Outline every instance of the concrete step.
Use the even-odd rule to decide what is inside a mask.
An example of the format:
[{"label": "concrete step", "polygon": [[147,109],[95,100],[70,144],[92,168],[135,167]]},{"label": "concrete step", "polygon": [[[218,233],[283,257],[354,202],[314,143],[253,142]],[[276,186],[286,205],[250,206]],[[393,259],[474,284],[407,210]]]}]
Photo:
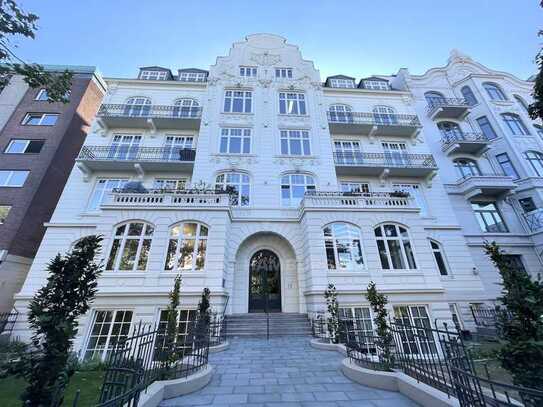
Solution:
[{"label": "concrete step", "polygon": [[296,313],[275,313],[266,315],[265,313],[252,313],[248,314],[236,314],[227,316],[227,336],[266,336],[268,333],[268,322],[269,324],[269,336],[279,336],[294,335],[305,336],[311,334],[311,328],[307,315]]}]

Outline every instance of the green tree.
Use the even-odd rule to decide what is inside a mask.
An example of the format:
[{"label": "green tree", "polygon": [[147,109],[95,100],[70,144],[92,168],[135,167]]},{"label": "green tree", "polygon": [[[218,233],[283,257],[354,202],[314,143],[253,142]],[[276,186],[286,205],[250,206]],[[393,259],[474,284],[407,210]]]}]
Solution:
[{"label": "green tree", "polygon": [[179,331],[178,320],[179,311],[178,310],[180,303],[180,294],[182,283],[182,279],[181,274],[175,277],[173,289],[169,292],[169,304],[166,310],[167,316],[167,321],[163,344],[162,355],[163,369],[164,367],[165,376],[168,377],[171,366],[178,359],[177,350],[177,344],[176,344]]},{"label": "green tree", "polygon": [[497,244],[494,242],[485,244],[486,253],[499,271],[502,279],[502,295],[499,299],[504,306],[506,310],[498,312],[500,339],[504,343],[498,354],[502,367],[506,369],[512,374],[514,383],[523,386],[543,390],[543,285],[540,280],[534,281],[525,270],[514,267]]},{"label": "green tree", "polygon": [[93,235],[85,237],[77,242],[71,252],[63,256],[59,254],[46,266],[49,272],[46,285],[35,294],[29,305],[28,321],[33,333],[32,340],[33,352],[25,355],[16,372],[20,376],[25,378],[28,385],[21,397],[25,407],[50,406],[58,386],[66,385],[69,379],[68,366],[69,353],[78,329],[78,318],[88,311],[97,291],[97,279],[102,270],[102,265],[94,261],[100,250],[102,237]]},{"label": "green tree", "polygon": [[47,90],[48,97],[50,102],[68,102],[67,96],[71,86],[71,82],[73,74],[67,70],[61,73],[55,73],[47,72],[40,64],[27,64],[16,55],[13,50],[14,46],[12,40],[18,36],[34,39],[37,26],[38,16],[34,14],[23,11],[14,0],[0,0],[0,89],[7,85],[10,75],[14,73],[22,75],[26,83],[32,88],[43,87]]},{"label": "green tree", "polygon": [[202,295],[200,301],[198,305],[198,316],[199,320],[203,321],[207,325],[209,325],[210,321],[210,291],[207,287],[203,289]]},{"label": "green tree", "polygon": [[329,315],[327,321],[327,327],[329,334],[330,340],[334,343],[339,343],[339,306],[337,300],[337,292],[335,287],[333,284],[329,284],[327,289],[325,291],[324,296],[326,300],[328,313]]},{"label": "green tree", "polygon": [[[538,72],[535,79],[534,88],[533,93],[534,103],[529,106],[529,113],[532,119],[543,118],[543,49],[538,52],[536,56],[536,63],[538,67]],[[543,30],[539,30],[538,36],[543,37]],[[543,1],[541,1],[539,6],[543,7]]]},{"label": "green tree", "polygon": [[372,280],[368,285],[367,290],[366,297],[372,308],[374,315],[374,321],[378,338],[376,345],[379,350],[379,358],[384,370],[391,370],[394,365],[394,358],[391,351],[393,340],[393,336],[388,325],[388,313],[386,306],[388,302],[388,298],[383,294],[378,292],[375,284]]}]

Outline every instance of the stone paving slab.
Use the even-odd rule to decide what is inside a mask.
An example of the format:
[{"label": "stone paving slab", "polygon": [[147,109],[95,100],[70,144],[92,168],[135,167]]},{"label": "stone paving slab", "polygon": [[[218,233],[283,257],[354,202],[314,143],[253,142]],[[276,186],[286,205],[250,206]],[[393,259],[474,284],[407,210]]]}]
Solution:
[{"label": "stone paving slab", "polygon": [[160,406],[167,407],[181,406],[185,407],[200,406],[229,407],[381,407],[414,407],[418,405],[399,393],[370,388],[353,382],[344,376],[339,368],[344,356],[336,352],[313,349],[309,344],[310,337],[273,337],[268,341],[264,338],[230,338],[231,346],[225,352],[210,354],[209,363],[216,369],[210,384],[198,392],[168,400],[163,401]]}]

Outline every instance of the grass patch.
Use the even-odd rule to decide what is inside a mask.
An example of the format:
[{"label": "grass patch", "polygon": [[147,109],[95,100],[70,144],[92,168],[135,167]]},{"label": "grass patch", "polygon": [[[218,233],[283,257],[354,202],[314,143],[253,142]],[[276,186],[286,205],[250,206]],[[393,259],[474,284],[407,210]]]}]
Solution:
[{"label": "grass patch", "polygon": [[[104,370],[95,370],[93,371],[77,371],[71,378],[65,394],[64,405],[71,406],[78,389],[80,389],[79,406],[91,406],[97,404],[105,372]],[[3,407],[21,407],[22,403],[19,398],[20,395],[26,386],[26,382],[22,379],[13,377],[9,377],[4,379],[0,379],[0,405]]]}]

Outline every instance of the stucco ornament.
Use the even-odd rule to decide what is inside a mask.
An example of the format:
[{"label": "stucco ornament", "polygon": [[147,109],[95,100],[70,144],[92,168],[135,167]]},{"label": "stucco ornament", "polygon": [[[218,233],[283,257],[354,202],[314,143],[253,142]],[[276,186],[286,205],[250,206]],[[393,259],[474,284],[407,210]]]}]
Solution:
[{"label": "stucco ornament", "polygon": [[256,63],[257,65],[264,66],[272,66],[278,64],[281,60],[281,59],[280,55],[271,54],[270,55],[268,51],[263,53],[252,53],[250,59]]}]

